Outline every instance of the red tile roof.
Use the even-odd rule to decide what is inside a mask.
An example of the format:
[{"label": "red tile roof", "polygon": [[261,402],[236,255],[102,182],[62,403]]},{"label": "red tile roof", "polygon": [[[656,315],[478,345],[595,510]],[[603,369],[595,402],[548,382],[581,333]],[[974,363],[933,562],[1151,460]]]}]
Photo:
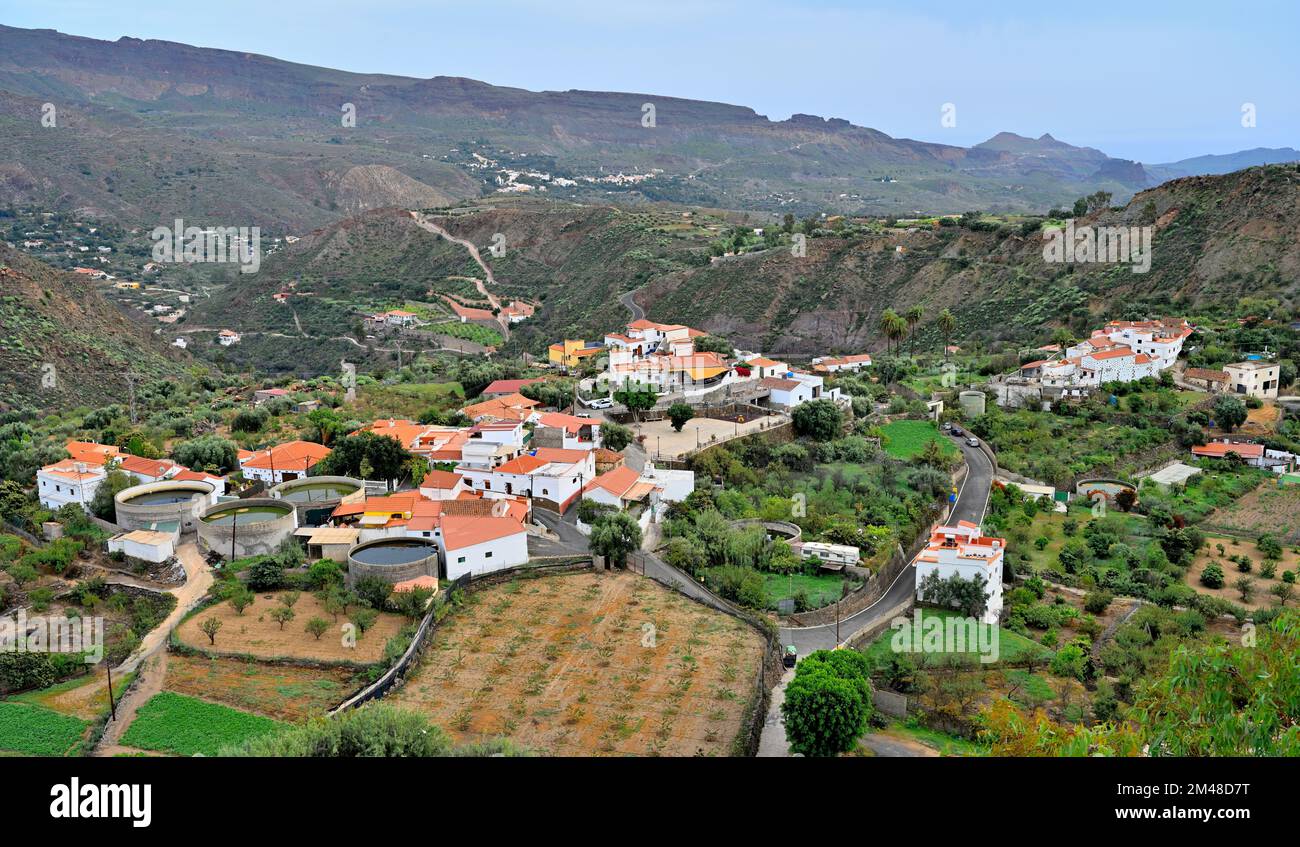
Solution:
[{"label": "red tile roof", "polygon": [[445,516],[442,521],[442,533],[445,549],[449,551],[457,550],[494,540],[527,532],[519,521],[509,517],[479,517]]}]

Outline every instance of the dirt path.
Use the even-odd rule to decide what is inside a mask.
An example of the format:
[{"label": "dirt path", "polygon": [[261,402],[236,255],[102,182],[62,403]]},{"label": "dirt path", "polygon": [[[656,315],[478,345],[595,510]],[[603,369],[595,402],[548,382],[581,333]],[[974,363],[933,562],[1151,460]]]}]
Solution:
[{"label": "dirt path", "polygon": [[186,571],[186,584],[169,591],[177,598],[177,605],[164,621],[147,634],[135,652],[113,670],[117,675],[139,670],[139,675],[132,689],[118,705],[116,720],[110,719],[94,752],[95,756],[111,756],[124,750],[116,743],[133,719],[136,712],[141,705],[161,690],[166,669],[166,645],[171,632],[179,623],[206,595],[214,580],[211,569],[200,555],[194,542],[189,540],[177,549],[177,556]]},{"label": "dirt path", "polygon": [[496,322],[500,325],[507,338],[509,333],[509,321],[504,315],[500,314],[501,304],[498,298],[488,290],[487,284],[495,286],[496,282],[490,267],[483,259],[477,247],[470,241],[453,236],[445,229],[431,222],[421,213],[412,211],[411,215],[419,226],[465,248],[483,271],[486,278],[486,285],[483,280],[473,278],[476,288],[497,312]]},{"label": "dirt path", "polygon": [[887,730],[870,733],[859,740],[859,745],[869,751],[871,755],[878,757],[938,757],[942,754],[933,748],[904,734]]},{"label": "dirt path", "polygon": [[166,650],[160,650],[144,662],[143,666],[133,687],[117,705],[117,719],[108,722],[93,755],[99,757],[111,757],[124,753],[136,753],[135,749],[118,744],[119,740],[133,721],[140,707],[162,691],[166,673],[168,655]]}]

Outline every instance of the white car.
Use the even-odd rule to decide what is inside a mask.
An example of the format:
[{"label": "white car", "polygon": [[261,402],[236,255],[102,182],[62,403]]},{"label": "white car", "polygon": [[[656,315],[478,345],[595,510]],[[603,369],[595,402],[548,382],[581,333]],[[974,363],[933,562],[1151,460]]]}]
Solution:
[{"label": "white car", "polygon": [[610,398],[598,398],[591,401],[587,404],[589,408],[598,409],[607,409],[612,407],[613,403]]}]

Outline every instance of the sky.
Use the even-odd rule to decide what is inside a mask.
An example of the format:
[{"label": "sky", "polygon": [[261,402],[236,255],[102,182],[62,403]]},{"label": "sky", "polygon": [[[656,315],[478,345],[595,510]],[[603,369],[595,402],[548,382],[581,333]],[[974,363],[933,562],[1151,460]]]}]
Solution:
[{"label": "sky", "polygon": [[[1004,130],[1035,137],[1047,132],[1061,140],[1149,163],[1258,147],[1300,147],[1300,2],[1294,0],[1088,2],[1066,3],[916,1],[887,3],[822,0],[656,0],[512,0],[316,2],[227,0],[211,5],[134,0],[0,0],[0,23],[112,40],[125,35],[243,51],[332,68],[420,77],[459,76],[534,90],[607,90],[718,101],[746,106],[777,121],[798,113],[837,117],[899,137],[969,146]],[[1255,126],[1243,126],[1248,103]]]}]

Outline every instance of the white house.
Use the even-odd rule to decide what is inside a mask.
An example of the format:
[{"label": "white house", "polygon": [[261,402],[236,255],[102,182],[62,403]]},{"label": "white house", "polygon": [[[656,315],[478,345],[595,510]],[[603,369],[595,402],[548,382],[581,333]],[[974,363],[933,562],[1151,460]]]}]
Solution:
[{"label": "white house", "polygon": [[87,510],[99,485],[106,479],[107,475],[103,467],[68,459],[53,464],[40,469],[37,474],[37,490],[41,504],[49,509],[55,510],[69,503],[76,503]]},{"label": "white house", "polygon": [[769,391],[769,405],[786,409],[791,409],[805,402],[818,399],[839,399],[839,389],[828,390],[824,389],[824,378],[820,375],[796,371],[788,371],[782,376],[772,376],[763,378],[757,383],[758,387]]},{"label": "white house", "polygon": [[929,544],[916,558],[915,588],[918,602],[924,600],[921,586],[927,576],[935,572],[943,579],[956,575],[966,580],[978,578],[983,581],[988,599],[986,611],[981,620],[985,623],[996,624],[1003,606],[1002,583],[1003,560],[1006,543],[1005,539],[981,535],[979,526],[967,521],[959,521],[956,526],[940,526],[934,530]]},{"label": "white house", "polygon": [[855,354],[841,357],[818,357],[811,360],[815,371],[819,372],[834,373],[845,371],[850,372],[855,372],[872,365],[872,357],[868,354]]},{"label": "white house", "polygon": [[640,477],[661,489],[660,499],[667,502],[682,502],[695,490],[694,472],[689,470],[674,470],[658,468],[652,462],[647,460]]},{"label": "white house", "polygon": [[133,531],[114,536],[108,540],[107,544],[109,552],[120,552],[129,557],[154,563],[164,562],[174,557],[175,553],[174,539],[171,534],[152,530],[137,529]]},{"label": "white house", "polygon": [[420,485],[420,494],[428,500],[455,500],[464,492],[469,490],[464,477],[450,471],[431,470],[425,477]]},{"label": "white house", "polygon": [[466,573],[483,574],[523,564],[528,561],[527,530],[521,522],[510,517],[446,516],[442,517],[439,547],[444,559],[446,579],[455,580]]},{"label": "white house", "polygon": [[531,499],[535,505],[562,514],[581,494],[583,488],[596,475],[593,451],[553,448],[539,448],[492,468],[475,467],[463,464],[457,466],[456,472],[464,477],[470,489],[487,497],[519,497]]},{"label": "white house", "polygon": [[308,476],[315,465],[332,451],[328,448],[312,442],[297,440],[278,445],[271,448],[250,453],[241,453],[239,460],[241,470],[245,478],[258,480],[271,485]]},{"label": "white house", "polygon": [[582,497],[623,511],[638,504],[644,507],[652,507],[657,502],[660,491],[654,483],[643,479],[637,471],[627,465],[623,465],[596,477],[584,487]]},{"label": "white house", "polygon": [[222,329],[218,335],[218,341],[221,346],[230,346],[237,344],[241,341],[241,334],[232,330]]}]

